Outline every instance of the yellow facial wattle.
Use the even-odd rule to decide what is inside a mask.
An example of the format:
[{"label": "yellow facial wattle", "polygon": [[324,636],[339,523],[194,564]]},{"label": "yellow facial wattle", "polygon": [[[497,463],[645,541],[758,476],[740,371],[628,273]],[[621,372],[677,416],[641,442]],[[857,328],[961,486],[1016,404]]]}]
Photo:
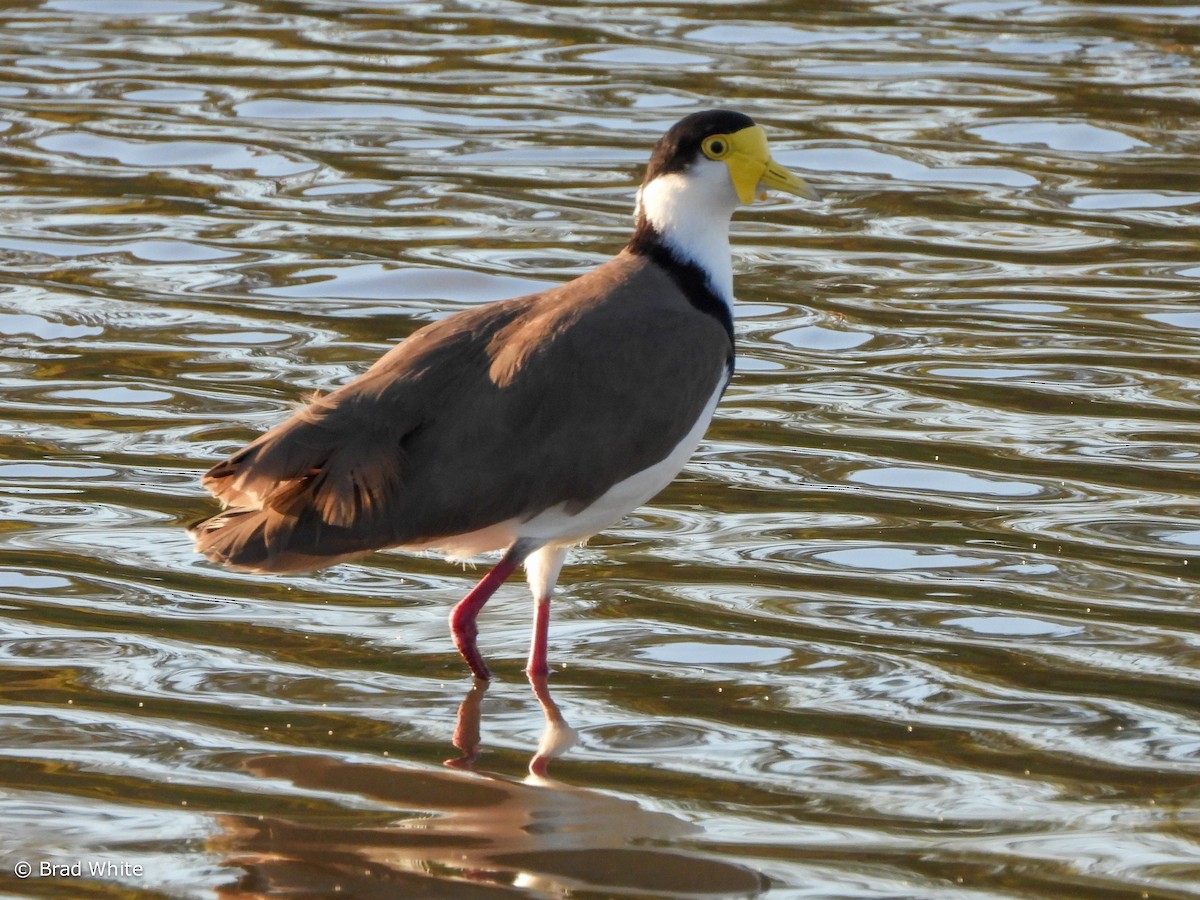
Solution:
[{"label": "yellow facial wattle", "polygon": [[740,201],[745,204],[751,204],[758,194],[760,183],[764,188],[784,191],[812,200],[819,200],[819,195],[802,179],[771,159],[765,131],[757,124],[727,135],[711,135],[702,142],[702,150],[708,158],[723,161],[728,167],[733,185]]}]

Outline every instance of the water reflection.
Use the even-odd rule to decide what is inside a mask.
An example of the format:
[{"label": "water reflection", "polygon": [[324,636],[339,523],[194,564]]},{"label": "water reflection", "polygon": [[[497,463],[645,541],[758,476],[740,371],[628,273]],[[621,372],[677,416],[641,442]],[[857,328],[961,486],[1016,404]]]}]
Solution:
[{"label": "water reflection", "polygon": [[[550,776],[550,763],[574,745],[577,737],[552,697],[545,677],[531,677],[531,686],[545,718],[544,733],[521,781],[480,769],[482,709],[488,684],[476,681],[459,707],[453,743],[460,755],[445,762],[450,771],[354,761],[318,754],[266,754],[245,759],[242,767],[256,777],[290,783],[296,790],[338,796],[346,811],[339,820],[220,814],[210,847],[246,873],[236,883],[219,888],[218,897],[243,898],[292,894],[362,897],[414,895],[452,898],[492,897],[509,887],[560,895],[574,890],[601,891],[604,896],[754,896],[766,890],[767,879],[750,869],[698,855],[653,846],[699,832],[695,826],[671,814],[646,810],[637,801],[573,786]],[[372,808],[368,821],[356,822],[352,808],[359,803]],[[379,809],[397,809],[397,820],[380,825]]]}]

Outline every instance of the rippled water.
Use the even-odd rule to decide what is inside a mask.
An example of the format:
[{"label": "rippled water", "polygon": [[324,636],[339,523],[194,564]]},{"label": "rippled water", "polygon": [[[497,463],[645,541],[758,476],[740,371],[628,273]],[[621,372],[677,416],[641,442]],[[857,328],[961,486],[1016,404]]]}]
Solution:
[{"label": "rippled water", "polygon": [[[425,896],[1120,897],[1200,897],[1200,180],[1199,5],[1018,0],[698,4],[164,0],[30,0],[6,4],[1,14],[0,355],[0,890],[11,896]],[[661,497],[573,557],[551,629],[552,695],[536,696],[521,676],[531,611],[525,586],[513,580],[483,616],[483,646],[500,680],[473,693],[446,631],[445,614],[477,575],[429,558],[385,554],[306,577],[229,574],[194,556],[183,526],[215,508],[197,485],[201,470],[283,416],[302,395],[341,383],[426,320],[567,279],[617,250],[629,228],[633,189],[654,138],[683,113],[714,105],[738,106],[768,126],[779,161],[811,176],[824,203],[774,199],[738,216],[739,373],[697,458]]]}]

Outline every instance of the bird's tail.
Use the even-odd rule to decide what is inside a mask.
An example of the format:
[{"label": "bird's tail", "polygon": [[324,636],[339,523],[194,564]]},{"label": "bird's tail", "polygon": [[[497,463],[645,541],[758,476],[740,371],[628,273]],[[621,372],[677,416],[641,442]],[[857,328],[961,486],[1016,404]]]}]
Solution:
[{"label": "bird's tail", "polygon": [[200,480],[228,509],[189,528],[197,550],[211,560],[244,570],[264,572],[308,571],[364,555],[372,550],[393,545],[400,501],[401,440],[387,432],[381,436],[352,418],[333,398],[337,395],[315,399],[287,420],[209,470]]},{"label": "bird's tail", "polygon": [[209,559],[243,571],[282,573],[309,571],[363,556],[374,548],[362,546],[360,541],[349,540],[345,529],[332,528],[319,542],[312,523],[272,509],[232,508],[194,524],[188,529],[195,542],[195,549]]}]

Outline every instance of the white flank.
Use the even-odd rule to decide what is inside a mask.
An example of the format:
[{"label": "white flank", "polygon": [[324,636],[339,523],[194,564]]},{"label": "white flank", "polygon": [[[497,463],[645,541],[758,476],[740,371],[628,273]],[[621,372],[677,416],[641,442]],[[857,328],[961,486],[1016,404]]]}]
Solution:
[{"label": "white flank", "polygon": [[730,220],[739,203],[726,163],[701,158],[684,172],[661,175],[642,187],[638,194],[638,210],[672,248],[707,272],[713,291],[732,307],[733,297],[733,279],[729,232]]},{"label": "white flank", "polygon": [[687,434],[664,459],[614,485],[589,506],[575,513],[568,513],[562,505],[552,507],[516,527],[516,536],[548,544],[560,545],[578,543],[615,523],[660,492],[679,472],[695,450],[706,431],[724,387],[723,377],[708,403]]},{"label": "white flank", "polygon": [[[614,485],[589,506],[574,513],[568,512],[563,503],[547,509],[525,522],[511,519],[474,532],[440,539],[426,544],[404,546],[405,550],[439,550],[453,560],[466,560],[481,553],[508,548],[519,539],[549,550],[582,542],[615,523],[660,492],[679,472],[695,450],[707,429],[724,388],[723,379],[688,433],[664,459]],[[535,570],[528,572],[540,586],[554,587],[550,577],[556,577],[562,562],[553,552],[537,551],[546,555],[535,561],[536,552],[529,559]]]}]

